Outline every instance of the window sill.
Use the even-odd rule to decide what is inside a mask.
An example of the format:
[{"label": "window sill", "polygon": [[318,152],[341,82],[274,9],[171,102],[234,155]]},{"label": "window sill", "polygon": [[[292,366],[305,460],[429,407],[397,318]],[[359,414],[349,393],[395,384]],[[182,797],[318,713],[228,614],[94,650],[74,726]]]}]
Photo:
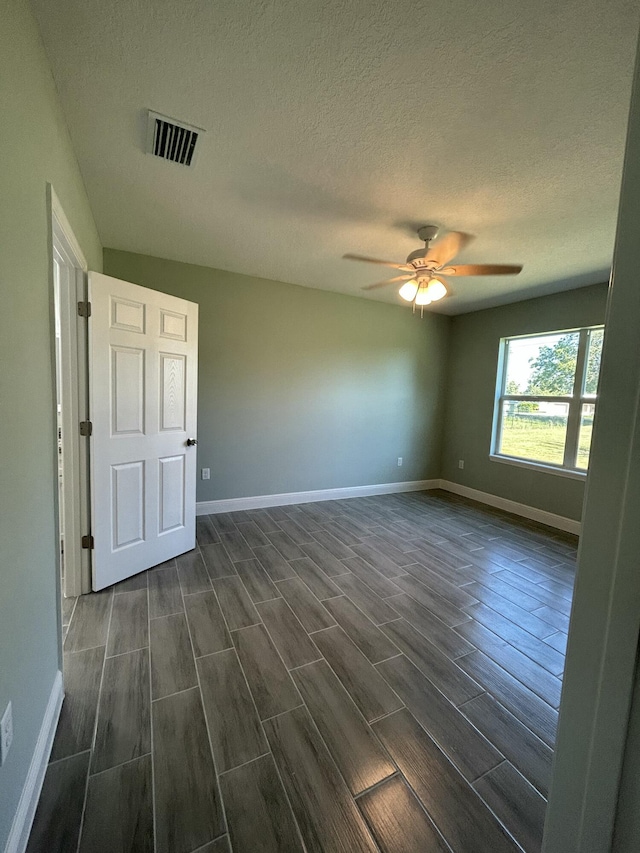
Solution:
[{"label": "window sill", "polygon": [[497,462],[514,466],[533,470],[544,473],[552,474],[567,478],[585,481],[588,472],[562,468],[537,462],[522,460],[516,458],[495,454],[490,454],[490,461]]}]

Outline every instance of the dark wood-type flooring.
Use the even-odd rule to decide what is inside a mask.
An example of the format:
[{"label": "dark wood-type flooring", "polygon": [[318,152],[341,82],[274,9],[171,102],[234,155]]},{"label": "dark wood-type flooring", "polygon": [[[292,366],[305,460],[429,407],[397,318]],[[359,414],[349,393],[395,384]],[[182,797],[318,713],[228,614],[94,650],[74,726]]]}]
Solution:
[{"label": "dark wood-type flooring", "polygon": [[575,538],[442,492],[422,492],[299,505],[200,517],[197,523],[198,549],[102,592],[64,603],[69,623],[65,640],[65,699],[28,852],[141,853],[253,853],[274,851],[420,853],[493,853],[540,850],[559,704],[576,554]]}]

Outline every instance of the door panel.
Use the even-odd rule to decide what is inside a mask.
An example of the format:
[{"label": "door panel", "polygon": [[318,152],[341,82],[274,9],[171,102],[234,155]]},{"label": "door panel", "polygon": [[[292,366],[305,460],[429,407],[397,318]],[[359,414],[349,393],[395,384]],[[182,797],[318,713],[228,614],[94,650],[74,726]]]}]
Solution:
[{"label": "door panel", "polygon": [[198,305],[98,273],[89,273],[89,297],[92,307],[89,336],[91,420],[94,426],[91,441],[91,489],[94,544],[93,561],[93,587],[98,590],[195,547],[195,512],[196,448],[187,446],[187,439],[196,437]]},{"label": "door panel", "polygon": [[144,368],[144,350],[138,349],[111,346],[112,368],[110,376],[111,388],[112,435],[136,434],[144,435],[144,387],[145,383]]},{"label": "door panel", "polygon": [[163,534],[181,527],[184,523],[185,511],[185,493],[184,489],[185,475],[185,456],[181,455],[158,460],[160,464],[160,493],[159,534]]},{"label": "door panel", "polygon": [[112,500],[112,548],[114,552],[128,546],[144,541],[144,476],[145,462],[144,460],[111,466],[112,480],[111,486]]},{"label": "door panel", "polygon": [[186,403],[186,389],[185,385],[186,365],[186,356],[164,353],[160,353],[160,371],[161,404],[160,427],[161,431],[176,430],[184,431],[185,427]]}]

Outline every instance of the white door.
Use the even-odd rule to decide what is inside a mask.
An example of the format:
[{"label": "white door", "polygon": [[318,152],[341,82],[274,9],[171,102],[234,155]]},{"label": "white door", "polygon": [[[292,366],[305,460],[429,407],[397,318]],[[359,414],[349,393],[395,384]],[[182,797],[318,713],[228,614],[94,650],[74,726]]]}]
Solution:
[{"label": "white door", "polygon": [[93,587],[96,591],[195,547],[195,519],[198,305],[187,301],[91,271],[89,275],[89,301],[91,305],[89,336],[90,415],[92,431],[90,454],[93,550]]}]

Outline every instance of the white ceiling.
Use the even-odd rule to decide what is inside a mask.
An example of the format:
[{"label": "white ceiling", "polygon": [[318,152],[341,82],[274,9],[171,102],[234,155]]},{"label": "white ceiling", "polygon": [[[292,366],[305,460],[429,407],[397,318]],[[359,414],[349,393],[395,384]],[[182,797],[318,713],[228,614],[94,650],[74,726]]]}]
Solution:
[{"label": "white ceiling", "polygon": [[[361,296],[360,286],[386,277],[385,270],[340,259],[347,251],[400,260],[420,244],[411,229],[427,222],[477,235],[459,259],[465,262],[523,262],[525,270],[517,277],[454,280],[454,295],[439,304],[438,311],[455,313],[606,280],[611,259],[633,62],[640,8],[634,0],[253,0],[33,0],[103,245]],[[195,168],[189,169],[145,155],[145,111],[149,108],[206,129]],[[400,302],[395,287],[367,297]]]}]

